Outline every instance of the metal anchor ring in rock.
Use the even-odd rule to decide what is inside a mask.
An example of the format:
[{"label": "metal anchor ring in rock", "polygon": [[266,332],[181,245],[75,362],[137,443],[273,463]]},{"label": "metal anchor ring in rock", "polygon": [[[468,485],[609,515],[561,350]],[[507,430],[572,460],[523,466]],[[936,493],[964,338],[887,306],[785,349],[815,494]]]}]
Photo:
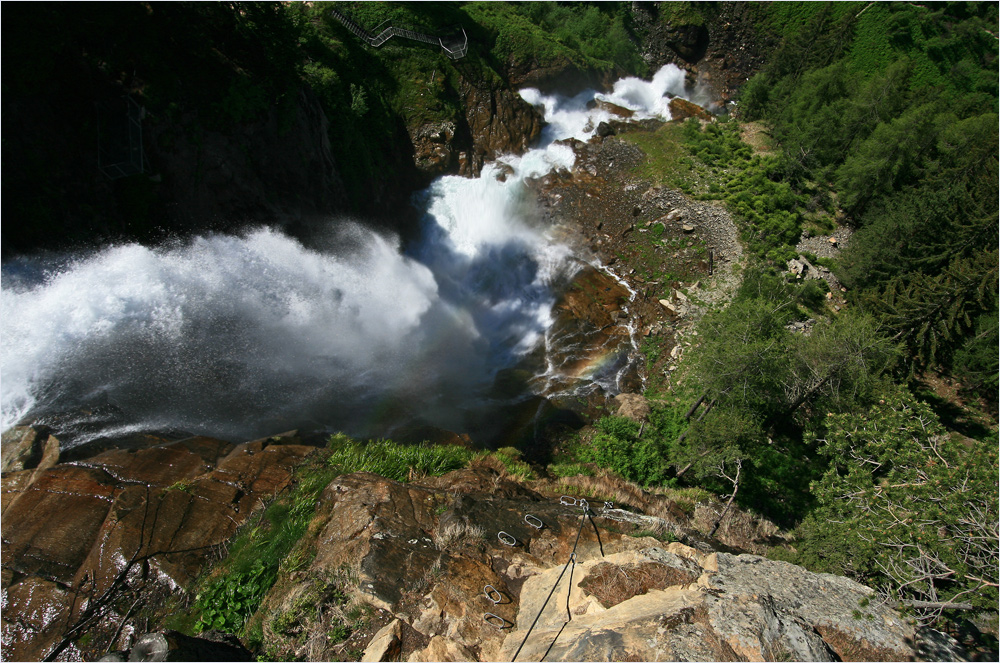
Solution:
[{"label": "metal anchor ring in rock", "polygon": [[[559,504],[558,495],[542,495],[485,467],[473,467],[413,484],[402,484],[365,473],[340,477],[326,489],[313,526],[319,525],[316,558],[304,574],[266,599],[267,614],[280,615],[301,593],[301,587],[345,569],[356,578],[358,599],[373,603],[400,622],[403,634],[400,661],[510,660],[568,559],[580,528],[580,514]],[[896,612],[873,601],[864,610],[872,618],[855,619],[855,612],[873,590],[844,578],[812,573],[799,567],[753,555],[713,552],[704,540],[677,522],[678,531],[695,547],[628,535],[630,515],[643,522],[631,526],[636,532],[649,529],[651,517],[610,510],[608,516],[594,515],[602,541],[588,523],[581,531],[569,605],[572,618],[545,660],[766,660],[781,655],[800,660],[900,660],[914,657],[919,636]],[[559,600],[549,602],[518,660],[539,660],[565,621],[566,578],[557,590]],[[493,534],[502,526],[524,546],[505,547]],[[483,586],[491,586],[511,600],[495,604],[484,599]],[[546,523],[545,530],[536,530],[520,518],[529,509]],[[514,626],[501,631],[483,622],[485,611]],[[374,641],[364,660],[383,660]],[[317,661],[332,651],[317,652]]]},{"label": "metal anchor ring in rock", "polygon": [[[287,655],[306,660],[333,660],[344,654],[327,636],[325,616],[338,607],[320,591],[334,577],[350,579],[342,587],[350,604],[364,606],[377,617],[364,660],[454,661],[510,660],[575,547],[576,569],[542,613],[518,660],[537,660],[556,639],[546,660],[767,660],[778,656],[808,660],[903,660],[916,658],[921,636],[892,609],[867,600],[874,592],[852,581],[752,555],[716,552],[688,517],[666,510],[662,518],[612,508],[593,515],[601,538],[590,524],[580,528],[581,513],[559,503],[559,493],[543,481],[526,485],[484,464],[407,485],[364,472],[338,477],[324,489],[307,536],[316,553],[307,566],[281,574],[256,613],[267,639]],[[115,450],[76,463],[4,474],[4,658],[35,661],[53,653],[67,628],[85,612],[82,598],[97,602],[114,582],[127,582],[148,592],[181,590],[204,567],[210,546],[226,540],[262,499],[279,491],[290,481],[290,469],[314,450],[289,435],[281,445],[263,441],[236,446],[200,437],[137,451]],[[94,620],[92,630],[108,638],[128,616],[110,603],[108,613]],[[655,530],[674,532],[690,546],[635,534]],[[493,534],[503,528],[520,542],[516,549],[502,544]],[[295,632],[283,641],[281,621],[295,613]],[[541,531],[524,521],[527,512],[546,523]],[[488,585],[505,599],[494,604],[483,592]],[[126,562],[138,553],[146,562],[128,571]],[[310,610],[295,609],[308,596],[319,597]],[[82,658],[72,642],[60,656]],[[566,619],[566,588],[572,618],[556,638]],[[482,618],[487,611],[496,615],[493,626]],[[154,525],[148,519],[151,508],[159,512]],[[164,630],[168,643],[181,640]],[[623,491],[620,506],[632,500]],[[863,604],[864,619],[854,617]]]}]

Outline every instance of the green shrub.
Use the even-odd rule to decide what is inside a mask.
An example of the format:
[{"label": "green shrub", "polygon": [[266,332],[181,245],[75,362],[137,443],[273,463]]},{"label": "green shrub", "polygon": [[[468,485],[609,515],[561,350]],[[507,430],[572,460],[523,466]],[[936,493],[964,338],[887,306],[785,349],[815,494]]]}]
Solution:
[{"label": "green shrub", "polygon": [[[810,197],[796,192],[786,173],[788,169],[784,157],[771,155],[754,155],[751,147],[742,141],[738,123],[713,123],[703,127],[693,117],[683,124],[683,134],[686,150],[713,173],[703,198],[723,198],[739,222],[741,234],[748,247],[758,257],[775,264],[782,265],[796,255],[793,247],[799,240],[804,219],[804,212]],[[690,188],[684,192],[693,193]]]},{"label": "green shrub", "polygon": [[640,424],[626,418],[615,416],[603,417],[596,424],[597,432],[589,446],[581,448],[579,455],[584,460],[614,471],[625,479],[646,486],[665,485],[672,473],[670,453],[671,446],[684,427],[683,417],[677,410],[666,408],[657,408],[651,413],[649,425],[643,427],[643,436],[639,436]]},{"label": "green shrub", "polygon": [[500,461],[508,473],[523,481],[530,480],[537,478],[530,465],[522,460],[522,452],[516,448],[510,447],[504,447],[491,452],[481,452],[475,455],[472,459],[477,459],[487,457],[492,457]]},{"label": "green shrub", "polygon": [[[956,598],[985,610],[995,609],[997,600],[997,457],[996,438],[980,441],[948,435],[929,406],[915,399],[905,388],[895,387],[886,390],[879,402],[868,410],[828,416],[818,451],[830,460],[829,470],[811,487],[820,505],[798,530],[798,561],[814,569],[846,574],[885,592],[896,600],[947,602]],[[922,610],[933,618],[934,610]]]},{"label": "green shrub", "polygon": [[194,609],[201,614],[195,626],[195,632],[199,633],[205,630],[217,630],[231,633],[235,633],[249,616],[255,612],[261,601],[276,579],[278,566],[267,564],[262,560],[257,560],[249,570],[243,572],[231,573],[217,579],[196,595]]}]

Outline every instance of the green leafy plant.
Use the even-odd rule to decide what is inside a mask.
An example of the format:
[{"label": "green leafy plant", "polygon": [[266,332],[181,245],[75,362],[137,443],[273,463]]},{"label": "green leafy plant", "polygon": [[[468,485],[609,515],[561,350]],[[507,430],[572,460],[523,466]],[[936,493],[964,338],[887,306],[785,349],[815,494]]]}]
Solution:
[{"label": "green leafy plant", "polygon": [[643,428],[643,433],[640,437],[640,424],[623,417],[613,416],[601,418],[596,424],[597,432],[588,446],[581,447],[579,453],[581,459],[611,470],[628,480],[644,486],[663,485],[672,474],[670,452],[672,444],[682,428],[681,417],[674,409],[656,409],[650,417],[650,425]]},{"label": "green leafy plant", "polygon": [[243,623],[256,609],[266,592],[273,585],[278,569],[270,567],[262,560],[258,560],[246,571],[228,574],[211,583],[195,596],[194,609],[201,614],[195,626],[195,632],[199,633],[205,630],[218,630],[232,633],[237,631]]},{"label": "green leafy plant", "polygon": [[931,409],[900,387],[887,391],[875,406],[862,413],[832,414],[826,418],[826,431],[818,450],[831,461],[829,470],[812,486],[820,506],[799,528],[800,561],[812,567],[847,574],[876,587],[896,601],[912,607],[920,617],[933,621],[953,603],[989,609],[997,602],[997,495],[998,466],[995,440],[983,442],[946,434]]}]

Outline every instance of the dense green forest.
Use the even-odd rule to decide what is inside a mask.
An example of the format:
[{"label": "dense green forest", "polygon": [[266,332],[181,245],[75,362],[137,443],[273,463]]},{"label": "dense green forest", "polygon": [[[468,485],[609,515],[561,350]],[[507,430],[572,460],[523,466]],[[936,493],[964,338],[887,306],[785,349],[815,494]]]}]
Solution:
[{"label": "dense green forest", "polygon": [[[683,388],[660,392],[654,375],[650,395],[661,399],[647,428],[613,416],[599,421],[594,437],[574,450],[575,460],[593,461],[645,486],[694,484],[727,496],[796,530],[792,549],[776,549],[773,554],[816,570],[847,575],[878,589],[881,597],[939,624],[997,606],[997,579],[998,191],[997,6],[983,3],[777,3],[754,6],[759,30],[779,43],[768,63],[742,90],[736,120],[703,127],[689,120],[683,131],[687,168],[700,177],[675,176],[673,183],[697,198],[723,200],[737,218],[751,260],[735,300],[698,323],[700,341],[684,367]],[[790,283],[781,273],[804,229],[824,235],[840,223],[856,230],[840,260],[825,260],[846,287],[846,308],[825,305],[823,282]],[[759,155],[740,140],[740,124],[763,125],[775,148]],[[810,335],[794,333],[788,322],[817,319]],[[955,381],[958,396],[944,398],[930,386]],[[668,349],[647,343],[647,359]]]}]

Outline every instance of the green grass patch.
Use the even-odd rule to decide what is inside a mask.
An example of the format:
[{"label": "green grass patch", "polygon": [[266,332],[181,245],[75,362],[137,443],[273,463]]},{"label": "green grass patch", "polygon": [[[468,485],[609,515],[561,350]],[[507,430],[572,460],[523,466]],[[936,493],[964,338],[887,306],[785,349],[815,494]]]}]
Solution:
[{"label": "green grass patch", "polygon": [[472,451],[458,446],[406,445],[387,440],[380,440],[363,443],[350,440],[334,440],[327,464],[341,475],[361,471],[373,472],[383,477],[399,481],[406,481],[414,476],[439,475],[465,466],[477,455]]},{"label": "green grass patch", "polygon": [[473,456],[472,460],[477,460],[489,457],[496,459],[502,464],[507,472],[511,475],[522,481],[526,481],[538,478],[529,464],[522,460],[522,452],[516,448],[510,447],[504,447],[495,451],[481,452]]},{"label": "green grass patch", "polygon": [[645,158],[637,168],[636,174],[658,185],[663,185],[681,188],[689,185],[691,166],[691,160],[684,161],[687,154],[684,144],[683,127],[675,123],[668,123],[651,132],[638,131],[621,134],[620,139],[636,146],[643,151]]}]

